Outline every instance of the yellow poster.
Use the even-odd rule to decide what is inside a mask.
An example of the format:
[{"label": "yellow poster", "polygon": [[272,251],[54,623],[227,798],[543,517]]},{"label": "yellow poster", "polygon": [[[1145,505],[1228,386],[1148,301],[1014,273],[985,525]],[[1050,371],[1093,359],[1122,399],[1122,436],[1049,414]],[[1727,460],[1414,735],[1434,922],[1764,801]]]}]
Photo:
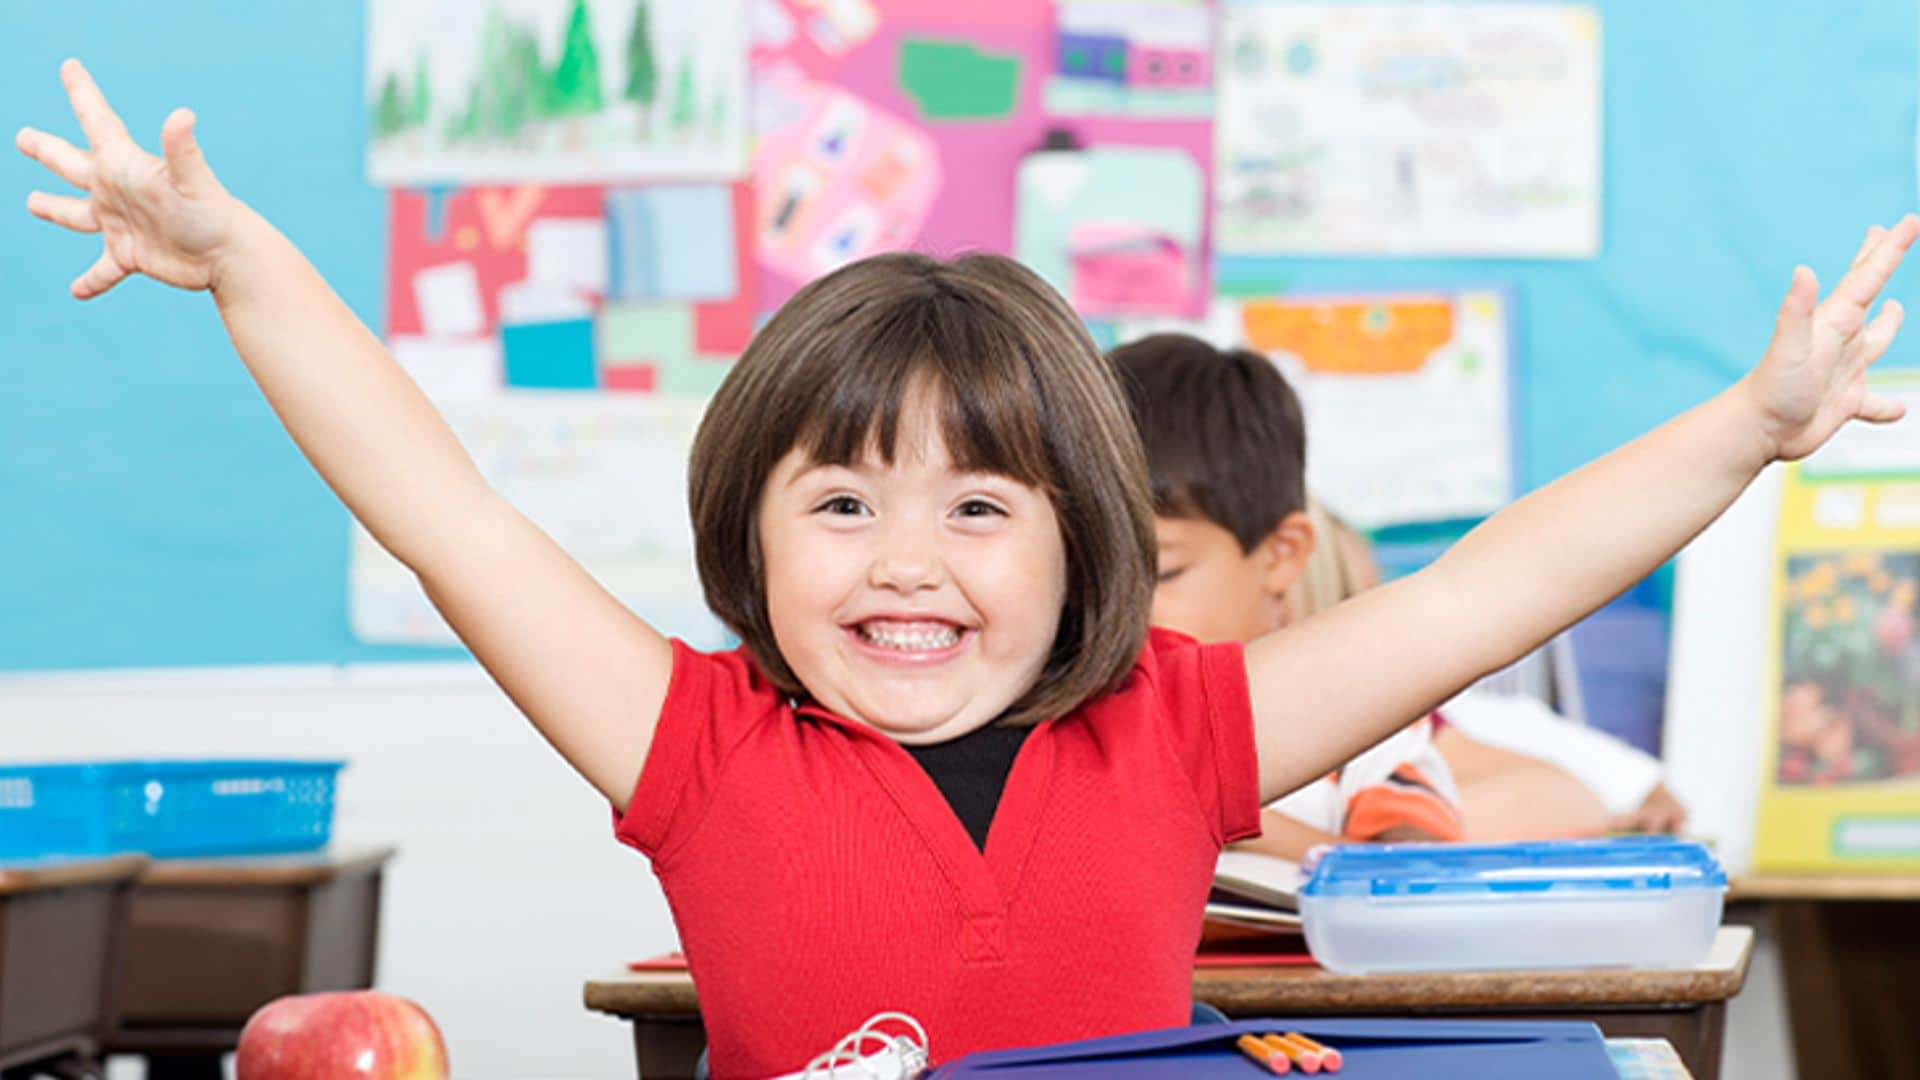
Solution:
[{"label": "yellow poster", "polygon": [[1893,471],[1884,457],[1870,469],[1836,467],[1832,458],[1789,468],[1784,488],[1774,582],[1772,665],[1768,675],[1771,707],[1758,806],[1754,859],[1755,871],[1847,871],[1920,868],[1920,634],[1920,471]]}]

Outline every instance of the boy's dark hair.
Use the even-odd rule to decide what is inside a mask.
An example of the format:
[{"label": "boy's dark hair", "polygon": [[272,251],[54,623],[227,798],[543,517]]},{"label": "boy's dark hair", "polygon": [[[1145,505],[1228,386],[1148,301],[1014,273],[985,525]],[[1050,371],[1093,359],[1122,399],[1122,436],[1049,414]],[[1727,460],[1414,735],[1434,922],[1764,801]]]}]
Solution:
[{"label": "boy's dark hair", "polygon": [[1276,366],[1262,355],[1245,349],[1221,350],[1188,334],[1157,334],[1110,351],[1146,449],[1156,514],[1165,517],[1206,519],[1230,531],[1248,553],[1290,514],[1305,509],[1305,432],[1300,400]]},{"label": "boy's dark hair", "polygon": [[921,391],[929,391],[945,446],[959,468],[1004,475],[1046,493],[1058,517],[1067,558],[1066,596],[1056,640],[1036,685],[1010,708],[1002,723],[1029,724],[1061,715],[1119,684],[1133,668],[1145,641],[1155,575],[1153,511],[1142,452],[1114,372],[1069,305],[1035,273],[1011,259],[979,254],[948,261],[897,252],[858,261],[804,286],[758,333],[710,402],[691,450],[688,483],[697,562],[709,607],[740,638],[772,683],[790,694],[805,691],[778,648],[767,608],[757,515],[767,477],[791,449],[819,464],[854,464],[872,455],[891,463],[901,419]]}]

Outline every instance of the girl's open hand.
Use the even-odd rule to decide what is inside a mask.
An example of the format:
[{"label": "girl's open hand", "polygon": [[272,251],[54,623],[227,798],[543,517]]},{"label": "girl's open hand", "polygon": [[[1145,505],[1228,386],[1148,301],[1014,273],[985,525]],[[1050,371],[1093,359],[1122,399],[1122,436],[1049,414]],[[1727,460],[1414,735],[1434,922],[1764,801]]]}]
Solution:
[{"label": "girl's open hand", "polygon": [[1767,352],[1743,383],[1755,403],[1777,460],[1797,460],[1819,448],[1845,423],[1856,418],[1878,423],[1897,421],[1905,413],[1902,403],[1868,392],[1865,370],[1886,351],[1902,322],[1903,311],[1898,301],[1888,300],[1869,322],[1870,307],[1920,232],[1920,220],[1910,214],[1889,230],[1874,225],[1841,283],[1822,301],[1814,273],[1804,265],[1796,268]]},{"label": "girl's open hand", "polygon": [[165,122],[161,138],[164,157],[151,156],[136,143],[80,62],[70,59],[61,66],[61,78],[90,148],[83,150],[54,135],[28,128],[20,130],[16,141],[20,150],[84,193],[81,197],[32,192],[26,205],[32,214],[74,231],[103,234],[104,250],[95,264],[72,283],[72,294],[82,300],[100,295],[136,271],[182,289],[206,289],[214,284],[221,255],[236,233],[243,209],[221,186],[206,163],[193,136],[194,114],[184,109],[174,111]]}]

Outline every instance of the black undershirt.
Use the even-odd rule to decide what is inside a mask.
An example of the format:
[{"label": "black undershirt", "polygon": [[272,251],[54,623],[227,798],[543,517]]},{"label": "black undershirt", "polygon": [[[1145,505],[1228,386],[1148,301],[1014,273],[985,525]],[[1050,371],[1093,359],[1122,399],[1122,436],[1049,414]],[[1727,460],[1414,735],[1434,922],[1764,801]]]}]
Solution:
[{"label": "black undershirt", "polygon": [[943,743],[921,746],[903,746],[914,760],[928,773],[978,848],[984,851],[991,822],[1003,793],[1013,763],[1032,726],[1009,727],[994,723]]}]

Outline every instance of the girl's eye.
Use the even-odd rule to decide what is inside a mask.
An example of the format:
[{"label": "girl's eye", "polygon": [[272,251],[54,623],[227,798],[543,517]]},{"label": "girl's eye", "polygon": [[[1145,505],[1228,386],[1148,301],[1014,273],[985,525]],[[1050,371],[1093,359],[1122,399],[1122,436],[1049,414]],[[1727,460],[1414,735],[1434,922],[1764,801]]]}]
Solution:
[{"label": "girl's eye", "polygon": [[1162,584],[1170,583],[1186,571],[1186,567],[1174,567],[1160,570],[1156,577],[1156,584]]},{"label": "girl's eye", "polygon": [[852,496],[844,495],[838,495],[826,500],[816,508],[816,512],[823,512],[831,515],[844,516],[852,516],[862,514],[866,508],[860,500]]},{"label": "girl's eye", "polygon": [[1005,516],[1006,512],[996,504],[982,499],[970,499],[960,505],[956,511],[962,517],[976,518],[992,516]]}]

